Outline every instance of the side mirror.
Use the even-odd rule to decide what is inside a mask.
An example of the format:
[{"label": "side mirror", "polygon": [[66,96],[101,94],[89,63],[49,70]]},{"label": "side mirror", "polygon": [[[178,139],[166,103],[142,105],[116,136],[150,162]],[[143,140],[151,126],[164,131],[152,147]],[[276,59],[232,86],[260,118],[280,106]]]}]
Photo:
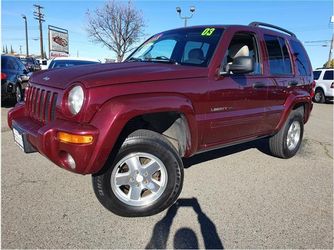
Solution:
[{"label": "side mirror", "polygon": [[228,67],[227,66],[228,73],[232,72],[234,74],[239,74],[250,73],[254,71],[254,62],[252,57],[246,56],[239,56],[241,57],[237,57],[234,59],[232,64],[227,65]]}]

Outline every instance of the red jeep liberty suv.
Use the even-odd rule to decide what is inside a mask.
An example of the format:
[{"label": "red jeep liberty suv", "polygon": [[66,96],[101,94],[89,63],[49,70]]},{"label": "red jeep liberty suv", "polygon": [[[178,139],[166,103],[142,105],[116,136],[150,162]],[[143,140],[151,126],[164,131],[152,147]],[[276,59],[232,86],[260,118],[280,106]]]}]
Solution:
[{"label": "red jeep liberty suv", "polygon": [[183,181],[183,159],[204,151],[246,142],[260,138],[268,138],[268,146],[272,155],[283,158],[289,158],[295,155],[302,141],[304,124],[308,121],[311,112],[314,87],[311,64],[301,43],[292,32],[270,24],[254,22],[247,26],[233,25],[200,26],[176,29],[160,33],[151,37],[140,46],[122,63],[101,64],[49,70],[34,73],[26,90],[24,102],[19,103],[8,113],[8,123],[13,132],[15,141],[26,153],[39,152],[60,167],[79,174],[92,174],[93,187],[98,200],[109,210],[121,216],[146,216],[158,213],[173,204],[181,192]]}]

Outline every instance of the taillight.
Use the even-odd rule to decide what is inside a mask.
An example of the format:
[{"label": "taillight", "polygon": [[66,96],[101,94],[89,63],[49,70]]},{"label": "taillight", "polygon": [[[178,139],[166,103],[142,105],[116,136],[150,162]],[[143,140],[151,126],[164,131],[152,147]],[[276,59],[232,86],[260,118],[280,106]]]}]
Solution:
[{"label": "taillight", "polygon": [[1,80],[6,80],[7,79],[7,75],[5,73],[1,73]]},{"label": "taillight", "polygon": [[332,88],[334,88],[334,82],[332,82],[331,87]]},{"label": "taillight", "polygon": [[311,87],[310,95],[312,99],[313,98],[315,94],[315,91],[316,83],[314,80],[311,85],[312,89]]},{"label": "taillight", "polygon": [[313,81],[311,86],[312,86],[313,91],[314,90],[316,85],[316,83],[317,82]]}]

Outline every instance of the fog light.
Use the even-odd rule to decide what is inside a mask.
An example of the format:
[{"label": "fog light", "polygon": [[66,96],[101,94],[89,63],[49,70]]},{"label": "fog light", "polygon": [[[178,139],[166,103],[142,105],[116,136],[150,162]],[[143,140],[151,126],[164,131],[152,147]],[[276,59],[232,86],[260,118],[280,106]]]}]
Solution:
[{"label": "fog light", "polygon": [[76,168],[76,164],[74,159],[71,155],[67,153],[66,160],[67,163],[71,169],[75,169]]}]

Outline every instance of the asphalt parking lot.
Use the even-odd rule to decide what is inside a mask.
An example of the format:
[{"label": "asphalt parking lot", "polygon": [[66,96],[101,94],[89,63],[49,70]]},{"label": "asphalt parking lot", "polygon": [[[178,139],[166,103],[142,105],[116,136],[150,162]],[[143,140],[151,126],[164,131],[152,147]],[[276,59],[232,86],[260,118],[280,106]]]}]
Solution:
[{"label": "asphalt parking lot", "polygon": [[95,198],[91,183],[91,177],[72,174],[57,167],[39,154],[26,155],[14,144],[11,133],[6,124],[6,116],[8,108],[1,108],[1,157],[2,164],[1,175],[1,248],[8,248],[222,248],[333,248],[333,104],[315,104],[310,120],[305,126],[304,142],[298,155],[288,160],[274,158],[263,152],[261,142],[216,151],[196,156],[186,163],[184,188],[176,205],[155,216],[143,218],[121,218],[104,209]]}]

